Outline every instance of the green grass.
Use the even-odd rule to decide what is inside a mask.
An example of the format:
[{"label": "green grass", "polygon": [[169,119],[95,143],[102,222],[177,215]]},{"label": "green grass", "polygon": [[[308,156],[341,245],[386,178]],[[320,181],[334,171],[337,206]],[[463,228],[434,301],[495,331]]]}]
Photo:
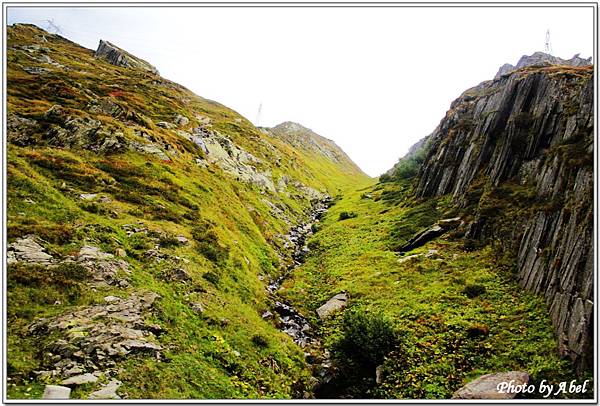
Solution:
[{"label": "green grass", "polygon": [[[314,248],[307,260],[284,285],[286,298],[299,307],[317,323],[328,347],[335,357],[341,342],[345,341],[344,318],[342,313],[324,322],[317,321],[315,310],[332,296],[344,290],[349,295],[349,312],[361,311],[391,321],[400,339],[396,346],[383,360],[384,382],[376,386],[374,365],[357,368],[342,354],[339,366],[339,378],[330,385],[328,394],[358,397],[428,399],[450,398],[453,392],[470,380],[487,373],[515,370],[527,370],[535,383],[545,379],[554,382],[573,379],[575,375],[569,362],[559,359],[556,342],[546,306],[542,298],[524,291],[516,285],[513,264],[508,256],[500,255],[498,247],[488,245],[474,250],[465,246],[465,241],[449,233],[405,255],[426,254],[434,248],[438,252],[429,258],[424,255],[399,263],[400,256],[392,250],[418,231],[440,219],[457,215],[447,197],[424,201],[411,201],[408,187],[401,193],[402,185],[380,184],[371,190],[372,199],[363,198],[368,188],[345,194],[328,212],[317,232],[308,242]],[[357,217],[339,221],[340,214],[352,210]],[[399,194],[391,201],[382,199],[390,190]],[[355,348],[357,352],[370,352],[369,343]]]}]

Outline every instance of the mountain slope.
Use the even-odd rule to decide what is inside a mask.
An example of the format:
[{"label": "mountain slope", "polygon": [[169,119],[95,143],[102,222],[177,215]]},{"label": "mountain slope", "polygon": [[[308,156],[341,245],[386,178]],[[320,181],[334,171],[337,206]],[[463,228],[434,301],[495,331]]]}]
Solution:
[{"label": "mountain slope", "polygon": [[[265,285],[282,274],[293,261],[294,244],[286,236],[291,227],[307,220],[316,202],[372,181],[349,160],[333,160],[302,146],[305,141],[321,142],[321,138],[311,134],[297,145],[254,127],[248,120],[224,106],[198,96],[141,65],[116,66],[120,57],[94,57],[94,52],[29,24],[8,26],[7,80],[8,174],[8,369],[10,398],[39,398],[46,383],[71,385],[74,398],[117,396],[132,398],[281,398],[310,395],[310,368],[301,349],[270,320],[260,317],[272,304]],[[327,146],[337,156],[346,156],[332,144]]]},{"label": "mountain slope", "polygon": [[[366,187],[347,194],[325,215],[319,231],[307,241],[312,250],[306,261],[285,284],[285,297],[309,315],[343,291],[346,309],[321,320],[314,318],[335,361],[336,374],[318,396],[402,398],[450,398],[460,386],[484,374],[508,371],[525,371],[536,386],[543,380],[556,384],[577,378],[582,385],[592,375],[593,343],[593,66],[524,66],[468,90],[455,100],[435,131],[420,142],[373,187]],[[557,397],[594,397],[589,389],[585,394],[553,394]],[[542,397],[539,391],[527,397]]]}]

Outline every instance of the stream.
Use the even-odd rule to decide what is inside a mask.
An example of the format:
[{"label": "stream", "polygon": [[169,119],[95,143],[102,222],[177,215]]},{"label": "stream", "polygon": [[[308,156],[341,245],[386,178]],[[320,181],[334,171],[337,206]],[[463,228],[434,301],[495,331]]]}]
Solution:
[{"label": "stream", "polygon": [[[284,301],[278,293],[282,284],[291,274],[295,269],[303,263],[309,251],[305,241],[313,234],[313,226],[327,211],[331,203],[331,197],[315,202],[312,208],[308,221],[291,228],[286,237],[289,245],[293,246],[292,263],[280,277],[271,281],[267,287],[272,309],[275,314],[268,311],[261,316],[266,319],[277,318],[276,324],[280,330],[291,336],[294,342],[304,350],[307,363],[312,367],[313,375],[318,381],[315,387],[321,385],[329,380],[329,371],[331,364],[328,351],[322,349],[321,341],[315,336],[313,328],[308,320],[295,308],[290,304]],[[314,356],[313,353],[319,353],[319,356]]]}]

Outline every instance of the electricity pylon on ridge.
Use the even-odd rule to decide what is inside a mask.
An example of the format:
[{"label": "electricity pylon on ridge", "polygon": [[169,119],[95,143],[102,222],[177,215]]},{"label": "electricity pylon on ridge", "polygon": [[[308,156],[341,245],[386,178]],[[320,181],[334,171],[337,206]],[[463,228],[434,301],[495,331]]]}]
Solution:
[{"label": "electricity pylon on ridge", "polygon": [[256,127],[258,127],[260,126],[260,122],[262,111],[262,100],[259,105],[258,111],[255,123]]},{"label": "electricity pylon on ridge", "polygon": [[53,19],[48,19],[44,21],[47,23],[48,27],[48,31],[53,30],[55,34],[62,34],[62,31],[60,27],[56,24],[55,23]]},{"label": "electricity pylon on ridge", "polygon": [[550,33],[549,28],[546,33],[545,42],[545,53],[552,55],[553,51],[552,52],[552,47],[550,39]]}]

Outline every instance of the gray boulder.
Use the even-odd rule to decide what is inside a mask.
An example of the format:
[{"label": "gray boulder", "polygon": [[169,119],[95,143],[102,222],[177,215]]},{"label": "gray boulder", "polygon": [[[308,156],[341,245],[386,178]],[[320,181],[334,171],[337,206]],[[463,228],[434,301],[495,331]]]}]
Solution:
[{"label": "gray boulder", "polygon": [[328,317],[333,313],[340,310],[344,309],[347,305],[348,298],[346,293],[341,293],[334,296],[330,299],[323,305],[316,310],[319,317],[322,320]]},{"label": "gray boulder", "polygon": [[426,243],[440,236],[450,230],[457,227],[460,223],[460,217],[445,219],[440,220],[432,226],[418,233],[409,240],[405,245],[400,248],[399,252],[406,252],[422,246]]},{"label": "gray boulder", "polygon": [[189,119],[186,117],[181,115],[177,115],[174,120],[175,124],[176,124],[180,126],[184,126],[188,124],[189,123]]},{"label": "gray boulder", "polygon": [[118,389],[122,384],[122,382],[117,380],[113,379],[101,389],[93,392],[89,395],[88,399],[93,400],[100,400],[113,399],[117,400],[122,398],[116,393]]},{"label": "gray boulder", "polygon": [[90,383],[94,383],[98,381],[98,377],[96,375],[89,373],[79,375],[71,377],[62,381],[63,386],[64,385],[81,385]]},{"label": "gray boulder", "polygon": [[60,399],[62,400],[70,398],[71,389],[67,387],[63,386],[55,385],[46,385],[44,392],[41,398],[45,400],[56,399]]},{"label": "gray boulder", "polygon": [[[453,394],[452,399],[514,399],[518,393],[501,393],[499,385],[511,383],[509,384],[516,386],[528,384],[530,378],[528,373],[519,371],[512,371],[508,372],[498,373],[484,375],[478,378],[459,389]],[[502,392],[508,392],[506,390]]]}]

